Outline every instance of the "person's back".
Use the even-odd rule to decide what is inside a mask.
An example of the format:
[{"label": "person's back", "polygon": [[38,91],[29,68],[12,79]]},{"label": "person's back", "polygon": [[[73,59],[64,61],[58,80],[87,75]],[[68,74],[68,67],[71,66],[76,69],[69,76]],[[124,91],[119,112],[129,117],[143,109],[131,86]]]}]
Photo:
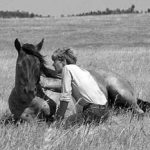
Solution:
[{"label": "person's back", "polygon": [[[72,92],[72,96],[76,99],[77,103],[81,104],[83,106],[87,104],[88,103],[103,105],[105,105],[107,102],[106,98],[104,94],[99,87],[96,81],[90,73],[86,70],[74,64],[72,64],[64,66],[63,71],[63,73],[67,75],[69,72],[72,79],[71,80]],[[68,78],[68,76],[65,77]],[[64,76],[66,75],[61,75]]]}]

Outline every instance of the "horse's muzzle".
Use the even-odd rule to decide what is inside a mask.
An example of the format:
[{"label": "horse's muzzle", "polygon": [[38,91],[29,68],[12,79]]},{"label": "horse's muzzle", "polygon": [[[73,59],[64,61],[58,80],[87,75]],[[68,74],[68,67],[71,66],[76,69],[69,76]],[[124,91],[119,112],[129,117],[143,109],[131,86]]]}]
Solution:
[{"label": "horse's muzzle", "polygon": [[37,88],[35,87],[36,88],[31,88],[25,87],[24,89],[24,93],[31,99],[32,99],[36,96],[37,92]]}]

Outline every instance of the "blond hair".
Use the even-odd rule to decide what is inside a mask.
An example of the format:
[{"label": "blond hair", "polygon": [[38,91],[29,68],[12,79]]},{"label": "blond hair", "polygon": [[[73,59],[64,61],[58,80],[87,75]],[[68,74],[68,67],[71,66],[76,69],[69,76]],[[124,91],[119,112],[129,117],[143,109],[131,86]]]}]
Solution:
[{"label": "blond hair", "polygon": [[55,61],[57,59],[61,61],[62,61],[66,60],[67,64],[76,64],[77,60],[77,56],[76,58],[75,54],[72,49],[68,48],[60,48],[56,50],[55,50],[52,55],[52,60]]}]

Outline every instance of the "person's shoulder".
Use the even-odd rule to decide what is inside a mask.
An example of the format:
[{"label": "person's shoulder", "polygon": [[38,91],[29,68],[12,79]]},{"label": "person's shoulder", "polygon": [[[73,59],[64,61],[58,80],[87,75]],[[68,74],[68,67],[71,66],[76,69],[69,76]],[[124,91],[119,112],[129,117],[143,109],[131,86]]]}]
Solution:
[{"label": "person's shoulder", "polygon": [[65,65],[64,67],[65,69],[69,69],[70,71],[70,69],[78,67],[77,65],[73,64],[68,64],[70,65]]},{"label": "person's shoulder", "polygon": [[70,72],[74,72],[80,69],[79,68],[77,65],[73,64],[68,64],[70,65],[65,65],[63,68],[63,70],[70,71]]}]

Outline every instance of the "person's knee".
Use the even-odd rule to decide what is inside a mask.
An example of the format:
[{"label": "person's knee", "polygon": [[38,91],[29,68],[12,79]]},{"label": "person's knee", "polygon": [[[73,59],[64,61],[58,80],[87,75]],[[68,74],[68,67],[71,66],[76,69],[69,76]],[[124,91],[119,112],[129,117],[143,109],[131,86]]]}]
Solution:
[{"label": "person's knee", "polygon": [[90,107],[83,112],[85,119],[85,121],[90,123],[91,122],[93,121],[98,122],[103,122],[108,119],[109,115],[109,111],[106,105],[101,105],[103,106],[97,105],[91,105]]}]

